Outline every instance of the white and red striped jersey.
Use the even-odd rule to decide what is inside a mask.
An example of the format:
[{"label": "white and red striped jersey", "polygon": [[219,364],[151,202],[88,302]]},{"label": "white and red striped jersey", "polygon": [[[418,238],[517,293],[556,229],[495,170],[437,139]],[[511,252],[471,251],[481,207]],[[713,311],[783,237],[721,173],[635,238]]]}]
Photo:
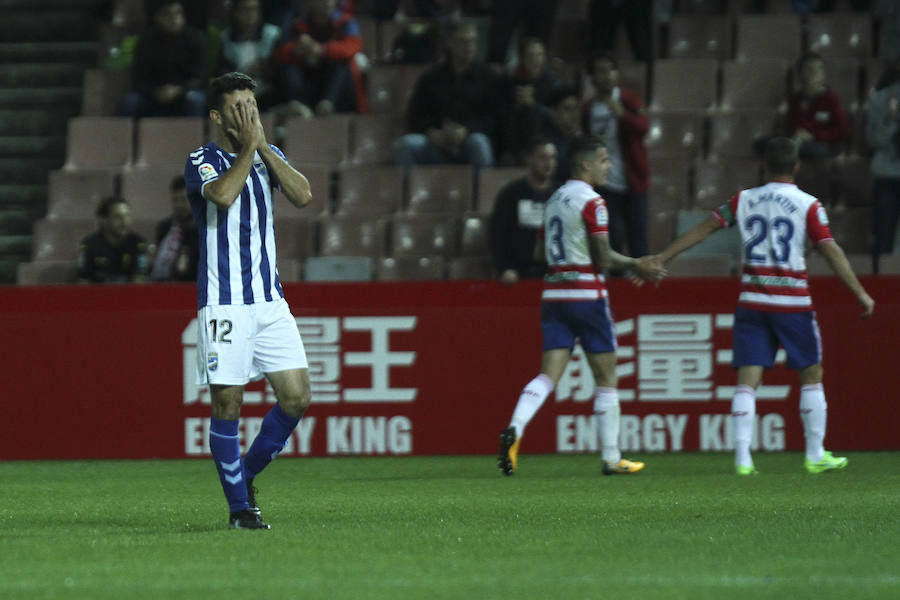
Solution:
[{"label": "white and red striped jersey", "polygon": [[714,211],[713,215],[723,227],[738,225],[743,242],[742,281],[739,304],[756,310],[791,312],[808,311],[814,309],[809,291],[804,250],[805,241],[808,237],[814,245],[832,239],[825,210],[815,197],[802,191],[793,183],[771,182],[760,187],[744,190]]},{"label": "white and red striped jersey", "polygon": [[593,264],[590,251],[589,238],[596,235],[608,235],[608,215],[604,201],[587,182],[579,180],[569,180],[554,192],[546,204],[543,230],[546,262],[548,266],[542,296],[542,301],[579,301],[594,300],[608,297],[603,274]]}]

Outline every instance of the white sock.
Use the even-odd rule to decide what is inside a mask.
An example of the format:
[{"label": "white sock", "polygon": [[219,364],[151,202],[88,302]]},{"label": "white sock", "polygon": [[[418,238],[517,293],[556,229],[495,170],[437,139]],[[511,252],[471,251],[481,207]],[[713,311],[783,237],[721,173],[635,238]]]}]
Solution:
[{"label": "white sock", "polygon": [[616,463],[622,459],[618,443],[620,418],[620,408],[618,392],[615,388],[598,387],[595,394],[594,407],[594,412],[597,428],[602,446],[602,457],[605,462]]},{"label": "white sock", "polygon": [[521,438],[524,430],[527,425],[537,412],[554,388],[554,384],[551,378],[542,373],[529,382],[522,391],[510,422],[510,426],[515,427],[516,437]]},{"label": "white sock", "polygon": [[824,452],[823,444],[826,430],[827,410],[827,404],[825,398],[823,384],[804,384],[801,389],[800,402],[800,411],[806,442],[806,458],[813,461],[818,461],[822,459]]},{"label": "white sock", "polygon": [[748,385],[737,385],[731,407],[734,432],[735,452],[735,466],[753,466],[750,450],[755,414],[755,389]]}]

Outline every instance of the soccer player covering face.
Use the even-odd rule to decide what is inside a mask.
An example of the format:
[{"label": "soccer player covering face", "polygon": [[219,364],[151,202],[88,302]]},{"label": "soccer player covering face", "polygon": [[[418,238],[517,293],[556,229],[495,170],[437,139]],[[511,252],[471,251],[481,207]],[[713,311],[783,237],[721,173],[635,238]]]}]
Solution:
[{"label": "soccer player covering face", "polygon": [[798,189],[793,178],[798,162],[796,144],[788,138],[778,137],[768,141],[765,153],[765,169],[769,182],[763,186],[742,191],[711,213],[709,217],[671,243],[656,259],[660,266],[721,228],[737,226],[743,241],[742,285],[734,317],[733,336],[733,365],[737,370],[738,383],[732,402],[736,471],[738,475],[757,475],[750,451],[755,412],[755,395],[765,369],[773,366],[775,354],[780,345],[786,350],[788,366],[798,370],[801,385],[800,408],[806,442],[805,468],[812,474],[844,468],[848,460],[824,450],[827,406],[823,387],[822,350],[820,334],[809,290],[803,244],[807,238],[825,258],[837,276],[855,296],[862,308],[862,317],[871,316],[875,303],[859,282],[840,247],[831,236],[825,211],[816,198]]},{"label": "soccer player covering face", "polygon": [[525,428],[557,384],[569,360],[576,340],[580,341],[596,382],[594,412],[602,446],[602,472],[607,475],[635,473],[644,467],[643,463],[622,458],[618,445],[620,413],[615,370],[617,344],[603,271],[608,269],[633,270],[635,276],[643,280],[654,281],[662,277],[664,270],[648,258],[636,259],[619,254],[610,248],[608,236],[608,217],[604,200],[592,189],[603,185],[610,166],[605,145],[597,137],[578,141],[571,149],[572,178],[554,192],[547,202],[544,216],[543,239],[539,239],[535,252],[547,261],[547,269],[541,307],[541,323],[543,342],[541,373],[527,384],[521,394],[508,427],[501,432],[498,465],[503,474],[512,475],[516,470],[520,442]]},{"label": "soccer player covering face", "polygon": [[[230,511],[229,527],[239,529],[267,529],[255,500],[254,479],[281,450],[310,403],[306,355],[295,321],[285,300],[276,267],[272,190],[277,187],[299,209],[312,199],[308,179],[288,164],[280,150],[266,141],[254,95],[255,81],[240,73],[228,73],[210,82],[209,115],[214,131],[214,141],[189,154],[185,169],[187,191],[199,235],[198,298],[199,317],[198,354],[198,383],[209,385],[212,407],[209,444]],[[243,458],[240,453],[238,430],[244,385],[265,374],[278,400],[265,417],[258,435]]]}]

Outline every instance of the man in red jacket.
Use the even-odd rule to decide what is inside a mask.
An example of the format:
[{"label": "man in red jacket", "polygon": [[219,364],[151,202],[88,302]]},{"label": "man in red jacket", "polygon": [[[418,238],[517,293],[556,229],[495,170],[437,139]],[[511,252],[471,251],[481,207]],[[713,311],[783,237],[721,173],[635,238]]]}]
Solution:
[{"label": "man in red jacket", "polygon": [[601,51],[592,55],[586,66],[594,87],[594,96],[585,103],[583,110],[584,129],[588,134],[604,138],[612,167],[603,187],[598,190],[605,200],[609,213],[609,234],[611,247],[618,252],[635,257],[644,256],[647,252],[649,166],[644,139],[650,125],[640,97],[635,92],[618,86],[619,73],[616,60],[611,54]]},{"label": "man in red jacket", "polygon": [[799,158],[821,158],[838,153],[840,149],[840,143],[846,138],[848,131],[846,115],[840,100],[835,91],[826,84],[826,73],[824,60],[820,55],[810,52],[805,54],[798,60],[797,69],[799,88],[789,99],[786,123],[788,134],[799,144]]},{"label": "man in red jacket", "polygon": [[337,112],[369,112],[360,71],[355,62],[354,56],[362,50],[362,39],[358,24],[351,14],[336,9],[336,0],[310,0],[305,14],[293,22],[294,37],[277,48],[275,54],[275,62],[282,66],[282,87],[285,101],[298,101],[321,117]]}]

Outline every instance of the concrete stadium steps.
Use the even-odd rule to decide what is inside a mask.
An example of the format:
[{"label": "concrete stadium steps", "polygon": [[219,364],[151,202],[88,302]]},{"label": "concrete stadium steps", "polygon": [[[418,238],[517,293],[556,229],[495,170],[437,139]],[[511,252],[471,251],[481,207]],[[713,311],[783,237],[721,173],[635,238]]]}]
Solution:
[{"label": "concrete stadium steps", "polygon": [[60,107],[59,110],[51,112],[39,110],[17,109],[0,109],[0,136],[62,135],[66,134],[68,120],[72,117],[77,116],[79,112],[76,107]]},{"label": "concrete stadium steps", "polygon": [[84,68],[80,64],[58,63],[19,63],[7,65],[0,65],[0,87],[10,88],[23,87],[78,87],[82,85]]},{"label": "concrete stadium steps", "polygon": [[48,8],[38,11],[31,8],[18,8],[4,9],[0,6],[0,19],[4,25],[0,30],[0,42],[34,42],[38,41],[57,42],[70,42],[97,39],[98,33],[98,26],[93,12],[77,8]]},{"label": "concrete stadium steps", "polygon": [[52,63],[69,62],[85,66],[96,65],[99,42],[93,41],[59,42],[46,42],[42,43],[28,42],[0,43],[0,63],[4,64],[19,63]]}]

